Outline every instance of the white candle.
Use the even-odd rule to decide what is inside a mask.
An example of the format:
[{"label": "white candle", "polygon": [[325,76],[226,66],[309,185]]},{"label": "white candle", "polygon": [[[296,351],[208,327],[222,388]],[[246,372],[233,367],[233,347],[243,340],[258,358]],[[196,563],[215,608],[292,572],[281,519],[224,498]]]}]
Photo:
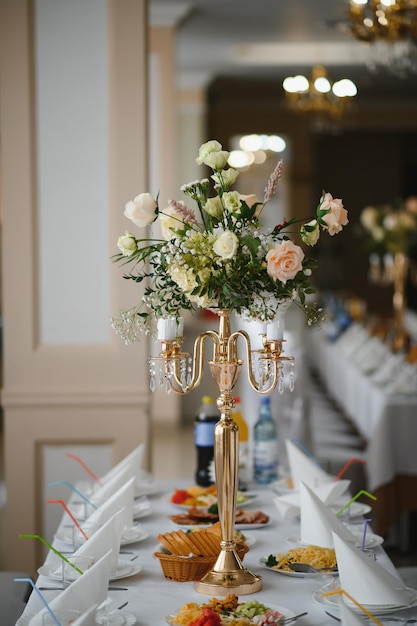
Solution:
[{"label": "white candle", "polygon": [[177,337],[183,337],[184,329],[184,319],[181,317],[179,317],[177,321],[177,329],[176,333]]},{"label": "white candle", "polygon": [[282,318],[278,317],[273,321],[268,323],[267,328],[267,340],[282,340],[284,331],[284,323]]},{"label": "white candle", "polygon": [[177,325],[176,318],[172,317],[168,318],[162,318],[158,319],[157,327],[158,333],[158,339],[162,341],[173,340],[176,338],[176,331]]}]

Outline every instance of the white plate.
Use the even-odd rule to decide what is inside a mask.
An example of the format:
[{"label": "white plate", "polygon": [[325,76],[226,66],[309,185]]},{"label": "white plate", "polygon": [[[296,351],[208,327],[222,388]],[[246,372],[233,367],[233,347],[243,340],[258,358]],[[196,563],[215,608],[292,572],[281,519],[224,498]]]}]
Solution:
[{"label": "white plate", "polygon": [[338,576],[338,571],[322,572],[311,572],[305,573],[293,571],[289,571],[276,569],[266,565],[267,556],[260,558],[260,564],[266,569],[285,576],[300,578],[311,578],[327,576]]},{"label": "white plate", "polygon": [[[295,617],[295,613],[291,610],[287,608],[281,606],[275,605],[268,607],[273,611],[277,611],[283,615],[285,619]],[[167,615],[165,618],[167,623],[171,626],[177,626],[175,622],[173,621],[175,617],[176,613],[171,615]],[[244,602],[240,602],[241,605]],[[293,623],[295,623],[295,619]]]},{"label": "white plate", "polygon": [[283,477],[272,483],[269,486],[274,492],[280,495],[284,495],[286,494],[293,493],[294,489],[290,486],[288,477]]},{"label": "white plate", "polygon": [[[116,573],[110,576],[109,580],[112,581],[118,580],[122,578],[130,577],[138,573],[142,570],[142,566],[138,563],[133,563],[126,559],[119,559],[118,562]],[[54,580],[61,580],[62,578],[60,567],[59,563],[55,562],[56,563],[47,563],[38,568],[38,574]]]},{"label": "white plate", "polygon": [[[349,509],[349,515],[351,520],[357,517],[360,517],[368,513],[372,510],[372,507],[368,504],[354,501],[350,504]],[[335,514],[341,510],[346,503],[347,502],[337,502],[339,503],[334,503],[330,506],[328,508]]]},{"label": "white plate", "polygon": [[[124,529],[121,539],[121,546],[124,546],[141,541],[149,537],[149,533],[142,528],[140,524],[138,524]],[[55,535],[54,538],[59,541],[69,544],[73,545],[72,536],[72,532],[71,528],[60,529]]]},{"label": "white plate", "polygon": [[[417,606],[417,590],[406,587],[409,598],[409,603],[406,605],[375,605],[363,604],[363,607],[375,616],[393,613]],[[341,594],[337,594],[330,596],[323,596],[324,593],[336,590],[340,588],[339,583],[333,582],[326,585],[312,594],[313,600],[326,607],[331,607],[334,611],[338,611],[341,603],[344,601]],[[361,613],[361,610],[356,605],[349,603],[349,607],[356,612]]]},{"label": "white plate", "polygon": [[[384,540],[381,536],[371,533],[366,534],[365,548],[372,548],[382,544]],[[287,537],[287,542],[299,545],[300,546],[306,546],[307,544],[301,541],[300,537],[294,535]],[[352,545],[359,548],[362,547],[363,534],[353,533],[355,537],[355,541]]]},{"label": "white plate", "polygon": [[[120,611],[113,611],[108,615],[106,617],[106,625],[109,624],[109,626],[133,626],[137,623],[137,619],[134,615],[129,613],[125,613],[119,610]],[[21,616],[16,623],[16,626],[30,626],[30,622],[35,615],[36,614]]]}]

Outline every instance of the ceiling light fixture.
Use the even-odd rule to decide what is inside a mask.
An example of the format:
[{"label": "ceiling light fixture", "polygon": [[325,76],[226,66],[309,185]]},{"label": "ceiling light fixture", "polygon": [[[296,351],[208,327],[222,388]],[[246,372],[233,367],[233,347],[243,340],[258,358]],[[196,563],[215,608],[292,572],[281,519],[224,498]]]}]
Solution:
[{"label": "ceiling light fixture", "polygon": [[332,83],[327,76],[325,68],[320,65],[315,65],[312,70],[312,76],[309,80],[304,75],[291,76],[284,79],[283,86],[289,106],[295,111],[300,113],[309,114],[315,119],[324,121],[325,119],[338,120],[345,114],[351,103],[351,98],[357,94],[357,89],[355,84],[350,80],[346,78]]},{"label": "ceiling light fixture", "polygon": [[356,38],[371,45],[371,55],[370,66],[375,69],[379,65],[384,65],[400,76],[404,76],[412,72],[417,73],[417,0],[350,0],[350,7],[349,14],[350,22],[349,29]]}]

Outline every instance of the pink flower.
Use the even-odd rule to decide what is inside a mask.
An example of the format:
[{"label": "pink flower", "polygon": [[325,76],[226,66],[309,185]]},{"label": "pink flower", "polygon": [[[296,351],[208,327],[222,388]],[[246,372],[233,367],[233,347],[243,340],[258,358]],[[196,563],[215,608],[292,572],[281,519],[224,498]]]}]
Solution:
[{"label": "pink flower", "polygon": [[343,226],[348,224],[347,211],[343,206],[342,199],[334,199],[330,193],[325,193],[321,200],[319,208],[320,213],[324,211],[327,211],[321,218],[320,222],[325,229],[328,230],[329,235],[333,236],[341,231]]},{"label": "pink flower", "polygon": [[267,268],[268,275],[275,280],[279,280],[284,284],[295,277],[298,272],[302,270],[302,262],[305,255],[301,248],[295,244],[290,240],[284,240],[282,243],[278,244],[266,254]]}]

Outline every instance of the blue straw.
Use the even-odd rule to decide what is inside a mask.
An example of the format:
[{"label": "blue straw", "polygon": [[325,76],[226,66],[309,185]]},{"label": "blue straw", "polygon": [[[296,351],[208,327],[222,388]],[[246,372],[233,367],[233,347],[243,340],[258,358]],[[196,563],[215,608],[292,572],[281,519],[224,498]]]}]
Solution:
[{"label": "blue straw", "polygon": [[90,501],[87,497],[74,486],[69,482],[65,480],[59,480],[61,481],[57,481],[49,483],[49,486],[67,485],[68,487],[76,493],[89,505],[95,509],[97,509],[97,506]]},{"label": "blue straw", "polygon": [[366,518],[364,521],[364,528],[362,541],[362,545],[361,549],[363,553],[365,551],[366,537],[366,533],[368,525],[372,520],[370,519],[372,518]]},{"label": "blue straw", "polygon": [[41,593],[36,585],[31,578],[15,578],[14,581],[17,582],[25,582],[30,584],[35,592],[36,592],[48,611],[55,622],[56,622],[57,626],[61,626],[60,622],[54,613],[49,606],[43,595]]}]

